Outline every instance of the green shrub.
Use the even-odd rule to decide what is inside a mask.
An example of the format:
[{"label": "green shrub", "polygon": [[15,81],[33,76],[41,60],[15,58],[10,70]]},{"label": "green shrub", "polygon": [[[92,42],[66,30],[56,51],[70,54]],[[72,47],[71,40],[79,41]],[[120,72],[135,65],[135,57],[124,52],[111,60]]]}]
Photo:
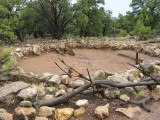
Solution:
[{"label": "green shrub", "polygon": [[152,35],[154,32],[155,31],[151,30],[151,27],[147,26],[149,27],[144,26],[143,22],[142,22],[139,20],[136,24],[134,28],[134,29],[133,33],[136,35],[138,35],[140,41],[141,40],[147,40],[147,39],[152,37]]},{"label": "green shrub", "polygon": [[120,38],[121,36],[126,37],[128,35],[127,30],[120,30],[120,33],[118,35]]},{"label": "green shrub", "polygon": [[10,48],[6,48],[0,47],[0,71],[6,70],[10,69],[14,67],[15,59],[14,57],[10,55],[11,51],[11,49]]}]

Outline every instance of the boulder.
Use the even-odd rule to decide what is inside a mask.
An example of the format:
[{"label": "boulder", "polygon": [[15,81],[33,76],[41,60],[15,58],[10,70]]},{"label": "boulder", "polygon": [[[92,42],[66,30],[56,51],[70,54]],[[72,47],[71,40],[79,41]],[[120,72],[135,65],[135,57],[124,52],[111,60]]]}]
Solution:
[{"label": "boulder", "polygon": [[0,81],[8,81],[10,79],[9,76],[0,75]]},{"label": "boulder", "polygon": [[51,117],[53,115],[53,111],[55,111],[55,108],[50,107],[46,106],[41,106],[43,107],[40,107],[38,114],[39,117]]},{"label": "boulder", "polygon": [[72,108],[65,108],[61,109],[57,109],[55,112],[55,119],[58,120],[68,120],[72,115],[74,111],[74,109]]},{"label": "boulder", "polygon": [[68,84],[70,79],[68,75],[62,75],[61,78],[62,83],[66,85]]},{"label": "boulder", "polygon": [[40,46],[36,45],[34,45],[32,46],[33,54],[38,55],[42,54],[41,53],[41,49]]},{"label": "boulder", "polygon": [[0,102],[7,104],[10,104],[14,102],[15,100],[15,94],[21,90],[30,86],[30,85],[24,82],[20,81],[16,82],[12,82],[11,84],[8,84],[2,87],[0,87],[0,91],[4,91],[2,92],[0,92]]},{"label": "boulder", "polygon": [[76,118],[80,117],[84,115],[86,111],[83,107],[79,107],[81,108],[74,110],[74,117],[76,117]]},{"label": "boulder", "polygon": [[58,86],[60,87],[59,88],[62,90],[68,91],[66,90],[68,89],[66,85],[62,84]]},{"label": "boulder", "polygon": [[6,113],[8,112],[4,109],[0,108],[0,113]]},{"label": "boulder", "polygon": [[136,114],[141,113],[141,109],[137,106],[138,107],[134,107],[122,108],[117,108],[116,111],[122,113],[128,117],[131,118],[133,118]]},{"label": "boulder", "polygon": [[93,79],[96,80],[105,80],[106,78],[106,76],[105,72],[101,71],[103,70],[100,70],[96,71],[93,75]]},{"label": "boulder", "polygon": [[5,112],[7,113],[0,113],[0,120],[13,120],[13,115],[9,113]]},{"label": "boulder", "polygon": [[25,55],[32,55],[33,53],[33,51],[31,47],[26,47],[28,48],[23,48],[22,52],[24,56]]},{"label": "boulder", "polygon": [[33,97],[34,99],[37,94],[38,93],[36,88],[28,87],[30,88],[28,88],[21,90],[17,96],[17,97],[22,99],[25,100],[33,100]]},{"label": "boulder", "polygon": [[21,106],[19,107],[32,107],[32,103],[29,101],[21,101],[19,105]]},{"label": "boulder", "polygon": [[158,100],[160,99],[160,86],[158,84],[155,89],[151,91],[151,95],[153,99]]},{"label": "boulder", "polygon": [[66,92],[65,90],[58,90],[55,95],[57,97],[61,96],[67,93]]},{"label": "boulder", "polygon": [[156,72],[155,65],[153,63],[145,62],[146,63],[142,63],[141,65],[144,70],[148,73],[151,74],[151,73],[155,73]]},{"label": "boulder", "polygon": [[105,73],[105,78],[108,78],[106,77],[111,76],[115,74],[107,71]]},{"label": "boulder", "polygon": [[46,72],[48,73],[43,73],[40,77],[41,80],[47,81],[51,79],[53,75],[53,74]]},{"label": "boulder", "polygon": [[13,51],[17,52],[21,52],[23,50],[21,48],[17,48]]},{"label": "boulder", "polygon": [[129,98],[128,95],[124,94],[122,95],[120,95],[120,99],[124,101],[126,101],[130,100],[130,96]]},{"label": "boulder", "polygon": [[13,116],[14,120],[26,120],[26,119],[30,120],[35,119],[36,115],[36,110],[32,107],[18,107],[14,109],[14,111]]},{"label": "boulder", "polygon": [[160,60],[156,60],[155,62],[155,66],[156,65],[160,66]]},{"label": "boulder", "polygon": [[56,87],[46,87],[46,91],[50,93],[55,93],[58,89],[58,87],[54,86]]},{"label": "boulder", "polygon": [[47,100],[55,98],[53,97],[55,96],[48,94],[44,96],[43,99]]},{"label": "boulder", "polygon": [[120,75],[118,74],[114,74],[116,75],[110,76],[107,78],[110,82],[111,81],[119,83],[128,83],[128,80]]},{"label": "boulder", "polygon": [[71,81],[70,79],[69,84],[69,85],[71,88],[75,88],[80,87],[86,84],[85,83],[83,80],[73,80]]},{"label": "boulder", "polygon": [[88,100],[84,99],[80,99],[82,100],[78,100],[76,103],[77,106],[85,106],[89,104]]},{"label": "boulder", "polygon": [[105,104],[107,105],[101,106],[96,107],[94,112],[96,117],[101,120],[102,120],[107,117],[109,116],[109,104]]},{"label": "boulder", "polygon": [[48,118],[44,117],[36,117],[35,120],[48,120]]},{"label": "boulder", "polygon": [[160,54],[160,48],[158,48],[154,50],[154,52],[155,56],[159,56]]},{"label": "boulder", "polygon": [[106,89],[104,92],[104,94],[105,98],[112,99],[114,99],[119,98],[120,94],[120,90],[116,88],[111,88],[113,89]]},{"label": "boulder", "polygon": [[25,47],[30,47],[31,45],[30,44],[26,44]]},{"label": "boulder", "polygon": [[56,84],[58,85],[61,84],[61,80],[59,76],[57,75],[55,75],[47,82]]},{"label": "boulder", "polygon": [[23,57],[23,53],[21,52],[14,52],[13,54],[14,56],[19,58]]},{"label": "boulder", "polygon": [[135,77],[139,75],[140,73],[140,71],[136,69],[132,69],[125,71],[129,74],[133,74]]}]

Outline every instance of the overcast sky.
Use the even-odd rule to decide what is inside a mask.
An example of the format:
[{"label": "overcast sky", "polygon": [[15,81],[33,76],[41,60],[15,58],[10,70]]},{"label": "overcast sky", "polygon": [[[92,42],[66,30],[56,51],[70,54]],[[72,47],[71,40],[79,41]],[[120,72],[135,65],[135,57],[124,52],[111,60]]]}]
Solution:
[{"label": "overcast sky", "polygon": [[[127,11],[131,11],[132,10],[129,6],[132,0],[105,0],[105,5],[103,7],[107,10],[111,10],[112,12],[112,16],[114,17],[118,17],[119,12],[120,13],[124,15],[125,15]],[[77,2],[75,1],[77,0],[72,0],[73,3]]]}]

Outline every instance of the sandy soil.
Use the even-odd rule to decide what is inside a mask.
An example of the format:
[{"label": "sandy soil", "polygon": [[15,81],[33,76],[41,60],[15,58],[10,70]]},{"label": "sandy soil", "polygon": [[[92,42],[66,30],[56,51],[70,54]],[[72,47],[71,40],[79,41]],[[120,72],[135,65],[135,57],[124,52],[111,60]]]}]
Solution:
[{"label": "sandy soil", "polygon": [[[49,72],[55,74],[61,75],[60,74],[64,73],[53,63],[56,62],[63,67],[66,68],[58,59],[58,57],[62,59],[69,65],[77,69],[83,73],[86,74],[86,68],[90,68],[89,69],[92,74],[93,72],[100,69],[105,71],[114,72],[123,71],[131,68],[133,68],[126,63],[130,63],[132,64],[136,63],[132,60],[128,58],[120,56],[117,54],[120,52],[126,53],[132,56],[135,56],[135,52],[127,50],[114,51],[108,50],[104,50],[86,49],[75,49],[75,52],[76,56],[72,56],[66,55],[64,56],[54,52],[41,54],[40,56],[30,56],[26,59],[22,59],[19,64],[21,68],[28,72],[32,72],[37,74],[41,74],[45,72]],[[150,56],[142,54],[139,54],[139,57],[145,59],[145,61],[155,61],[156,59],[158,60],[159,58],[150,57]]]}]

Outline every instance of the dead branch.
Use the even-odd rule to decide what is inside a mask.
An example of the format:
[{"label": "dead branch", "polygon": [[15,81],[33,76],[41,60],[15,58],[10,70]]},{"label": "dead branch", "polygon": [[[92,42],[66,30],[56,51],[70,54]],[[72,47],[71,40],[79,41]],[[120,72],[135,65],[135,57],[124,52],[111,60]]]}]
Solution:
[{"label": "dead branch", "polygon": [[[74,96],[78,94],[87,89],[93,85],[95,86],[100,85],[106,86],[105,85],[113,87],[121,88],[128,87],[132,87],[146,85],[146,86],[149,85],[160,85],[160,83],[153,81],[155,82],[147,82],[131,83],[117,83],[112,81],[106,80],[98,80],[92,81],[88,70],[89,77],[90,78],[88,78],[73,68],[69,66],[62,60],[60,60],[63,64],[76,73],[76,75],[72,74],[72,72],[67,72],[56,63],[55,63],[63,72],[71,77],[77,77],[82,78],[90,82],[86,84],[81,87],[80,87],[76,89],[71,92],[67,93],[67,94],[53,99],[45,100],[40,100],[36,102],[33,103],[33,105],[38,111],[39,109],[39,107],[44,106],[52,106],[56,104],[59,104],[65,102]],[[151,98],[147,98],[138,102],[129,101],[136,104],[141,104],[144,109],[148,110],[145,104],[145,102],[149,100]]]},{"label": "dead branch", "polygon": [[158,83],[159,81],[159,79],[155,78],[145,71],[142,66],[138,63],[140,67],[140,68],[132,64],[128,63],[129,65],[134,67],[135,68],[139,70],[145,75],[146,75],[156,82]]},{"label": "dead branch", "polygon": [[[39,107],[42,106],[51,106],[57,104],[66,102],[67,100],[78,94],[87,89],[91,86],[91,83],[87,83],[87,84],[72,91],[73,92],[68,93],[65,95],[55,98],[47,100],[41,100],[37,102],[34,102],[33,105],[38,111],[39,109]],[[131,83],[116,83],[111,81],[105,80],[95,80],[94,82],[93,80],[93,85],[102,85],[100,84],[108,85],[112,87],[122,88],[127,87],[139,86],[148,85],[157,85],[157,83],[155,82],[147,82]]]},{"label": "dead branch", "polygon": [[151,110],[146,106],[146,102],[150,100],[151,98],[151,96],[149,96],[139,101],[136,101],[130,100],[126,102],[132,103],[138,105],[140,105],[145,111],[150,112]]}]

